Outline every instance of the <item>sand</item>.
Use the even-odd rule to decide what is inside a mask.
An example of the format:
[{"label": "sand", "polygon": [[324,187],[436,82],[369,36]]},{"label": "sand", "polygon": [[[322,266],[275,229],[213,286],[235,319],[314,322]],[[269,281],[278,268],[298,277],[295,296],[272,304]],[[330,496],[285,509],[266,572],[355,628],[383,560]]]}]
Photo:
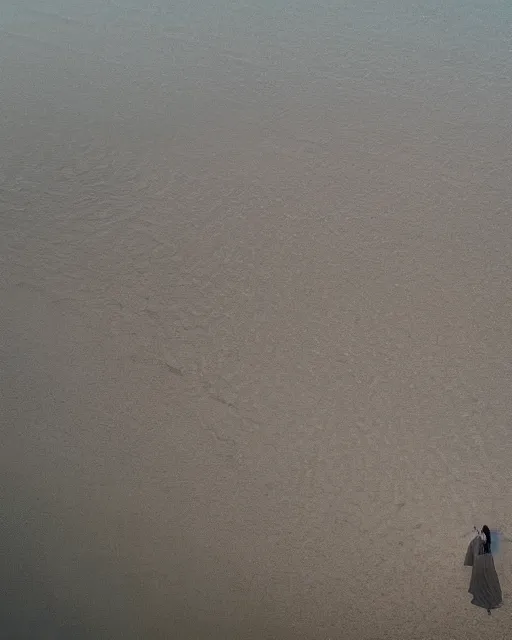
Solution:
[{"label": "sand", "polygon": [[512,292],[510,9],[498,0],[448,1],[406,6],[397,2],[250,2],[28,1],[0,1],[1,114],[0,143],[0,284],[2,525],[0,532],[3,584],[0,634],[7,639],[356,639],[361,640],[510,638],[511,544],[503,541],[496,562],[506,605],[490,617],[469,604],[469,572],[461,565],[473,525],[487,524],[512,538],[511,349]]}]

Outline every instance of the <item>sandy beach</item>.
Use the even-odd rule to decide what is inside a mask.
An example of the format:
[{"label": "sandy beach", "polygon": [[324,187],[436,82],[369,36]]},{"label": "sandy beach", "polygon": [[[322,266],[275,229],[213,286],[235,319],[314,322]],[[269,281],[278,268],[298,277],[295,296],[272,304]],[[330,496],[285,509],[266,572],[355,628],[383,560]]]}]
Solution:
[{"label": "sandy beach", "polygon": [[429,640],[511,639],[512,544],[503,539],[495,559],[506,603],[491,616],[471,605],[464,556],[474,525],[487,524],[512,540],[512,151],[512,9],[499,0],[434,0],[430,3],[265,1],[67,0],[0,0],[0,328],[2,519],[0,542],[4,593],[1,606],[0,637],[10,640]]}]

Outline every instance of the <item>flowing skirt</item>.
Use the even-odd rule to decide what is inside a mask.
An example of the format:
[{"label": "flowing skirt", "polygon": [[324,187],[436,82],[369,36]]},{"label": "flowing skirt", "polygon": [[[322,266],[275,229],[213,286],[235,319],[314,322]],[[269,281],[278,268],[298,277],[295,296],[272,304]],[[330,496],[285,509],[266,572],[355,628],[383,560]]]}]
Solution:
[{"label": "flowing skirt", "polygon": [[483,554],[474,556],[470,584],[468,592],[473,596],[472,604],[487,609],[494,609],[500,607],[502,603],[502,593],[500,584],[495,567],[492,554]]}]

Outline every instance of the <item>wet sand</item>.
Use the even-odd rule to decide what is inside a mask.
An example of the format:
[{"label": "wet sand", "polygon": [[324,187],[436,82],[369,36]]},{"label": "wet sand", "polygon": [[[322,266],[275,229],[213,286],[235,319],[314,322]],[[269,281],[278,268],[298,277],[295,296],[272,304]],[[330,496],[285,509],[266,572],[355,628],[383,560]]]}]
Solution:
[{"label": "wet sand", "polygon": [[222,0],[144,7],[134,0],[11,4],[1,0],[0,283],[2,527],[0,537],[4,586],[0,633],[7,639],[99,639],[128,638],[349,640],[509,638],[512,550],[505,541],[496,560],[506,605],[490,617],[469,604],[469,573],[461,564],[473,525],[489,524],[512,538],[512,447],[510,439],[512,364],[512,204],[510,9],[500,2],[434,2],[405,9],[399,2],[237,3]]}]

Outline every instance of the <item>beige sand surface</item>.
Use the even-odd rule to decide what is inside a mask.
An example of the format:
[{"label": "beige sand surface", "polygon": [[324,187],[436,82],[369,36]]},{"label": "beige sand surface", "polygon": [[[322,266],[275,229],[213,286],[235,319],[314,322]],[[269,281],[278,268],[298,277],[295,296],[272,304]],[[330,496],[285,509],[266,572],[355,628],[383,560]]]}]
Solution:
[{"label": "beige sand surface", "polygon": [[0,1],[1,114],[0,141],[0,284],[2,524],[0,538],[4,589],[0,636],[9,639],[212,639],[340,640],[512,638],[512,547],[506,542],[495,560],[507,604],[491,617],[468,604],[469,573],[461,564],[472,527],[485,522],[512,537],[512,293],[510,9],[500,2],[434,2],[404,10],[402,2],[274,2],[129,2],[8,2]]}]

